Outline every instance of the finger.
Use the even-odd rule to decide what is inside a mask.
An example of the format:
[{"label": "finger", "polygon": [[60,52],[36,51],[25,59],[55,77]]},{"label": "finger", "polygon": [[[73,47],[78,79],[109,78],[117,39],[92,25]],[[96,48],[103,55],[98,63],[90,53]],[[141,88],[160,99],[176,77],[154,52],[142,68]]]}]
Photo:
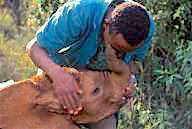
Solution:
[{"label": "finger", "polygon": [[112,79],[111,74],[109,71],[107,74],[109,81],[113,80]]},{"label": "finger", "polygon": [[125,88],[126,96],[130,98],[131,97],[133,96],[134,92],[132,88],[128,87]]},{"label": "finger", "polygon": [[76,105],[76,108],[81,107],[80,98],[80,96],[78,94],[74,93],[73,92],[72,96],[75,101]]},{"label": "finger", "polygon": [[127,93],[131,93],[132,92],[132,88],[128,86],[128,87],[125,88],[125,90]]},{"label": "finger", "polygon": [[80,97],[75,93],[71,96],[74,98],[76,105],[76,106],[75,110],[74,115],[76,115],[82,110],[82,106],[80,101]]},{"label": "finger", "polygon": [[64,99],[64,95],[59,92],[55,92],[57,97],[59,101],[63,107],[64,110],[68,109],[67,108],[67,106]]},{"label": "finger", "polygon": [[104,77],[103,72],[99,72],[99,76],[102,77]]},{"label": "finger", "polygon": [[124,104],[127,100],[127,98],[126,97],[122,97],[121,99],[123,102]]},{"label": "finger", "polygon": [[105,71],[103,72],[102,72],[105,79],[106,79],[106,75]]},{"label": "finger", "polygon": [[109,72],[107,72],[107,76],[110,81],[111,79],[111,73]]},{"label": "finger", "polygon": [[105,73],[105,71],[101,71],[103,72],[100,72],[100,76],[102,77],[106,80],[107,79]]},{"label": "finger", "polygon": [[109,44],[108,51],[109,49],[109,53],[112,57],[112,55],[115,56],[116,54],[115,55],[116,52],[114,48],[110,45]]},{"label": "finger", "polygon": [[104,71],[103,74],[104,74],[104,78],[107,80],[109,80],[109,72],[108,71]]},{"label": "finger", "polygon": [[66,106],[68,113],[72,112],[72,108],[70,107],[72,107],[70,101],[68,97],[68,95],[64,95],[63,99],[66,105]]},{"label": "finger", "polygon": [[83,107],[79,107],[74,113],[74,115],[78,115],[80,111],[84,110],[83,109]]},{"label": "finger", "polygon": [[74,81],[74,86],[76,93],[81,94],[83,93],[81,89],[80,88],[80,87],[76,82],[74,79],[75,83]]},{"label": "finger", "polygon": [[76,103],[73,97],[72,96],[73,93],[71,93],[67,95],[69,102],[71,106],[70,110],[69,108],[69,113],[72,114],[73,114],[76,108]]}]

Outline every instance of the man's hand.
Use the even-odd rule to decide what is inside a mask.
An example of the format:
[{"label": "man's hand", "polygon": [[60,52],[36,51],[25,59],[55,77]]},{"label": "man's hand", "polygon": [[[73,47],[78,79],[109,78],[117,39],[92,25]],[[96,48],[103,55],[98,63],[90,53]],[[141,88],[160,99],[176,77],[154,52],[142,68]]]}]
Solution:
[{"label": "man's hand", "polygon": [[81,92],[81,91],[78,85],[73,76],[67,73],[65,73],[62,67],[58,66],[53,68],[49,71],[49,75],[53,81],[53,85],[55,90],[55,92],[58,97],[58,98],[62,104],[64,109],[72,115],[77,115],[82,108],[81,106],[79,94],[80,96]]},{"label": "man's hand", "polygon": [[34,64],[40,68],[48,74],[53,81],[53,85],[55,90],[55,92],[58,97],[58,98],[63,105],[64,109],[69,111],[72,114],[77,114],[81,107],[80,101],[78,93],[80,90],[75,80],[72,75],[69,74],[64,72],[63,68],[56,64],[50,59],[46,50],[46,49],[41,48],[37,43],[37,39],[35,37],[34,39],[30,41],[27,45],[26,49]]}]

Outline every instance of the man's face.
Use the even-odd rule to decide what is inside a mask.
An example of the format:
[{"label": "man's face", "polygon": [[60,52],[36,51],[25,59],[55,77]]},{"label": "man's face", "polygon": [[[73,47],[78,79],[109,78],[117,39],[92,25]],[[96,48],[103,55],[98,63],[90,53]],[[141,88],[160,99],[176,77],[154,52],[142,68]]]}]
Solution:
[{"label": "man's face", "polygon": [[125,53],[133,51],[141,45],[133,46],[132,46],[129,44],[127,42],[123,37],[123,35],[119,33],[113,33],[115,32],[109,33],[109,24],[105,23],[104,22],[103,28],[104,26],[103,35],[104,41],[105,43],[109,43],[114,50],[115,50],[117,57],[119,57],[119,58]]}]

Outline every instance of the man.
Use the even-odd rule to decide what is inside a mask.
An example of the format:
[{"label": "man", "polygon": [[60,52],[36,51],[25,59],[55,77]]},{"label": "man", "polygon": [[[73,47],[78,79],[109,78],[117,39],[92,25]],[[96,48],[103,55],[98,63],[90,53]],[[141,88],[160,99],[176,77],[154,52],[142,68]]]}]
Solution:
[{"label": "man", "polygon": [[[115,51],[117,58],[122,59],[127,65],[133,60],[137,60],[142,61],[144,58],[149,47],[150,47],[152,36],[154,32],[154,22],[142,5],[139,4],[130,0],[78,0],[70,0],[57,10],[57,11],[37,33],[36,38],[29,42],[27,46],[27,50],[34,63],[51,77],[53,81],[55,91],[64,108],[74,115],[78,113],[82,108],[78,96],[81,92],[73,77],[63,71],[62,66],[73,67],[79,69],[86,69],[106,71],[113,70],[108,67],[107,58],[105,54],[106,44],[110,46],[109,49],[113,49]],[[96,124],[89,125],[90,129],[116,129],[116,118],[113,116]]]}]

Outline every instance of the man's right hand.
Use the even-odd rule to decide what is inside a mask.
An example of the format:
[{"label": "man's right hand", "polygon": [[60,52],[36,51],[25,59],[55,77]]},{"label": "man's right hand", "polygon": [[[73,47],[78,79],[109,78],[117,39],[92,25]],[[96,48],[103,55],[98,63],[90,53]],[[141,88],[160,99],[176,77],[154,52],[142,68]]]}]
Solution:
[{"label": "man's right hand", "polygon": [[34,38],[27,44],[26,49],[34,64],[40,68],[48,74],[53,81],[53,85],[55,92],[63,106],[65,110],[72,114],[77,114],[80,109],[82,109],[80,102],[80,99],[78,93],[80,93],[80,89],[72,75],[68,74],[69,73],[64,72],[63,68],[53,62],[48,55],[47,50],[40,47],[39,46],[36,38]]},{"label": "man's right hand", "polygon": [[53,84],[55,92],[63,106],[64,110],[68,111],[69,113],[73,115],[77,115],[80,110],[82,110],[81,104],[80,102],[80,98],[79,96],[81,93],[82,92],[79,87],[73,76],[65,72],[62,67],[58,66],[54,66],[56,67],[51,68],[48,74],[51,78],[53,80]]}]

